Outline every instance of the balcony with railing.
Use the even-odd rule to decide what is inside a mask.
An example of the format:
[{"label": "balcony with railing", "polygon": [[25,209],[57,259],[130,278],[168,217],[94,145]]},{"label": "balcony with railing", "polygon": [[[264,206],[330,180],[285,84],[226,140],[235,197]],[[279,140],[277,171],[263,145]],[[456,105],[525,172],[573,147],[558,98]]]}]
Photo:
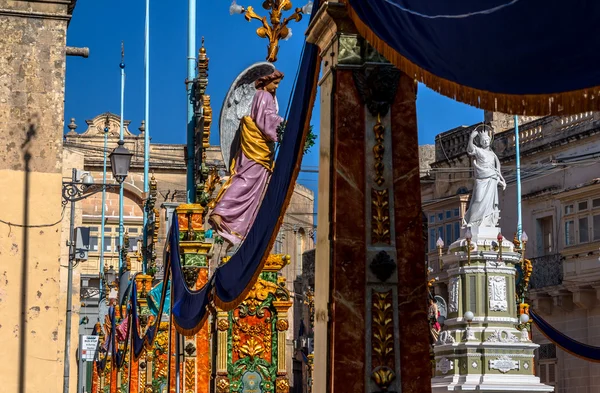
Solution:
[{"label": "balcony with railing", "polygon": [[530,280],[530,290],[541,289],[543,288],[561,285],[563,281],[563,257],[559,254],[549,255],[531,259],[533,270]]}]

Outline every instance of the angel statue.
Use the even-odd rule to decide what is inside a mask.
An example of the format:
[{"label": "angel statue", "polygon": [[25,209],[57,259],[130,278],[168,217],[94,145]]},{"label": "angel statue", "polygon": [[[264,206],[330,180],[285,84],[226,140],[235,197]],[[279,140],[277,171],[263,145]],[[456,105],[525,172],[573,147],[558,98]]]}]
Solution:
[{"label": "angel statue", "polygon": [[[499,160],[495,153],[490,149],[491,137],[485,130],[485,125],[483,130],[478,132],[477,128],[471,133],[467,148],[467,154],[473,158],[473,163],[475,183],[468,211],[465,213],[464,222],[467,226],[496,227],[499,220],[498,186],[500,185],[504,190],[506,187],[506,183],[501,173],[501,168]],[[474,140],[478,137],[480,147],[476,146]]]},{"label": "angel statue", "polygon": [[270,63],[257,63],[246,70],[236,79],[226,97],[221,114],[220,125],[221,147],[225,163],[229,165],[230,177],[222,187],[214,202],[214,209],[209,216],[209,221],[216,233],[228,242],[228,249],[235,251],[247,234],[254,221],[274,166],[274,158],[275,144],[278,140],[278,128],[283,120],[278,114],[278,105],[276,97],[276,90],[284,75]]}]

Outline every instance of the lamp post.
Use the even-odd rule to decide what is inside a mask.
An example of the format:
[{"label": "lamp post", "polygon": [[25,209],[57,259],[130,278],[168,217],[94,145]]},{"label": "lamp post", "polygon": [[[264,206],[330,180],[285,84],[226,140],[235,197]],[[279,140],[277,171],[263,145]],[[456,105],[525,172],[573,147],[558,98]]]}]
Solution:
[{"label": "lamp post", "polygon": [[73,168],[72,171],[72,177],[70,182],[63,182],[62,193],[62,202],[63,206],[70,202],[70,223],[69,240],[67,244],[69,246],[67,288],[67,304],[66,309],[65,332],[64,371],[63,393],[68,393],[69,389],[70,367],[70,340],[71,330],[73,265],[75,258],[74,226],[75,214],[75,202],[86,198],[107,189],[118,189],[127,176],[129,169],[132,154],[127,149],[123,147],[123,141],[119,140],[119,146],[110,154],[111,166],[113,176],[120,184],[95,184],[92,176],[87,172],[83,172]]},{"label": "lamp post", "polygon": [[474,313],[470,311],[466,311],[468,312],[465,312],[463,317],[465,321],[466,321],[468,325],[466,329],[465,336],[465,341],[472,340],[470,339],[475,339],[475,337],[472,330],[471,329],[471,324],[474,318]]},{"label": "lamp post", "polygon": [[472,234],[470,227],[469,229],[468,227],[465,233],[465,238],[467,242],[467,262],[469,266],[470,264],[470,258]]},{"label": "lamp post", "polygon": [[444,243],[441,237],[439,237],[436,243],[436,245],[438,249],[438,255],[440,271],[444,270],[443,269],[442,250],[444,246]]},{"label": "lamp post", "polygon": [[498,233],[497,239],[498,241],[499,255],[499,261],[502,261],[502,251],[503,235],[500,233]]}]

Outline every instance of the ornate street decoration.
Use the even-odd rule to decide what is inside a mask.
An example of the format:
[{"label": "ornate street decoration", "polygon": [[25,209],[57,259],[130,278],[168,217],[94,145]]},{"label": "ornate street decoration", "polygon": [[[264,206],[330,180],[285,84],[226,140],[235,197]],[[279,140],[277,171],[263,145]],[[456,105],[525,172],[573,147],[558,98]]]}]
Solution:
[{"label": "ornate street decoration", "polygon": [[237,6],[234,1],[230,9],[232,13],[236,12],[243,13],[247,21],[254,19],[261,21],[262,25],[256,31],[258,37],[269,39],[267,61],[272,62],[277,61],[277,56],[279,48],[279,39],[288,39],[291,35],[291,29],[287,26],[291,20],[298,22],[302,19],[303,14],[309,14],[311,6],[305,6],[301,8],[296,8],[292,14],[286,18],[283,17],[283,12],[292,10],[292,2],[289,0],[264,0],[262,6],[265,10],[269,11],[269,18],[257,14],[252,6],[244,7]]},{"label": "ornate street decoration", "polygon": [[454,362],[445,357],[436,363],[436,370],[440,371],[441,373],[445,375],[450,371],[454,369]]},{"label": "ornate street decoration", "polygon": [[515,343],[519,342],[519,338],[508,331],[508,330],[497,329],[484,341],[488,342],[507,343]]},{"label": "ornate street decoration", "polygon": [[104,187],[107,191],[112,190],[118,190],[120,186],[119,184],[86,184],[75,182],[63,182],[62,196],[62,205],[64,206],[70,202],[76,202],[97,193],[102,192]]},{"label": "ornate street decoration", "polygon": [[355,83],[363,102],[373,117],[385,117],[394,101],[401,74],[396,68],[389,66],[376,66],[359,70],[355,70],[353,74]]},{"label": "ornate street decoration", "polygon": [[396,377],[395,372],[388,367],[384,366],[382,367],[377,367],[373,372],[371,376],[372,379],[375,383],[380,389],[385,392],[395,379]]},{"label": "ornate street decoration", "polygon": [[385,149],[384,144],[383,145],[384,139],[385,129],[381,122],[381,117],[379,114],[377,117],[377,122],[373,128],[373,130],[375,137],[375,146],[373,147],[375,176],[374,180],[378,186],[382,186],[384,184],[385,180],[383,176],[385,167],[383,162]]},{"label": "ornate street decoration", "polygon": [[445,330],[441,332],[437,341],[436,344],[439,345],[454,344],[455,340],[453,336],[449,331]]},{"label": "ornate street decoration", "polygon": [[371,376],[381,390],[385,391],[389,385],[395,378],[394,368],[395,364],[394,345],[393,296],[392,290],[385,292],[373,292],[372,314],[372,365],[375,367]]},{"label": "ornate street decoration", "polygon": [[506,277],[502,276],[488,276],[488,283],[489,305],[490,311],[507,311],[508,306],[506,292]]},{"label": "ornate street decoration", "polygon": [[452,277],[449,282],[449,294],[448,311],[449,313],[458,312],[459,293],[460,277]]},{"label": "ornate street decoration", "polygon": [[512,370],[519,370],[520,366],[518,360],[514,360],[506,355],[503,355],[494,360],[489,360],[489,368],[491,369],[500,371],[502,373],[507,373]]},{"label": "ornate street decoration", "polygon": [[195,379],[196,375],[195,366],[195,360],[191,358],[185,359],[185,386],[186,392],[194,393],[195,389]]},{"label": "ornate street decoration", "polygon": [[391,258],[388,253],[382,250],[375,257],[370,264],[370,268],[373,273],[379,280],[383,282],[387,281],[396,269],[396,263]]},{"label": "ornate street decoration", "polygon": [[372,189],[372,244],[381,243],[390,244],[390,228],[389,205],[389,194],[387,189],[381,190]]},{"label": "ornate street decoration", "polygon": [[217,324],[218,333],[217,374],[217,392],[240,393],[250,391],[257,391],[275,393],[288,393],[289,385],[285,363],[285,339],[289,325],[287,313],[292,304],[289,292],[285,287],[285,280],[277,274],[289,261],[289,257],[284,255],[271,255],[255,285],[251,288],[245,300],[234,310],[227,313],[219,312]]}]

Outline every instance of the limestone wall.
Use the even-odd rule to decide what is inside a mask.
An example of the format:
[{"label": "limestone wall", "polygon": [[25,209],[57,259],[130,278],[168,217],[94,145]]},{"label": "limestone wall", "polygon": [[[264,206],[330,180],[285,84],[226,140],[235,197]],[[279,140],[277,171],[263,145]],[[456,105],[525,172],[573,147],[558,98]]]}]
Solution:
[{"label": "limestone wall", "polygon": [[0,71],[0,190],[0,261],[0,357],[2,364],[0,371],[1,391],[9,393],[41,391],[51,393],[61,391],[63,382],[64,312],[64,298],[61,294],[60,259],[61,247],[61,172],[66,30],[72,6],[71,2],[29,1],[4,1],[0,2]]}]

